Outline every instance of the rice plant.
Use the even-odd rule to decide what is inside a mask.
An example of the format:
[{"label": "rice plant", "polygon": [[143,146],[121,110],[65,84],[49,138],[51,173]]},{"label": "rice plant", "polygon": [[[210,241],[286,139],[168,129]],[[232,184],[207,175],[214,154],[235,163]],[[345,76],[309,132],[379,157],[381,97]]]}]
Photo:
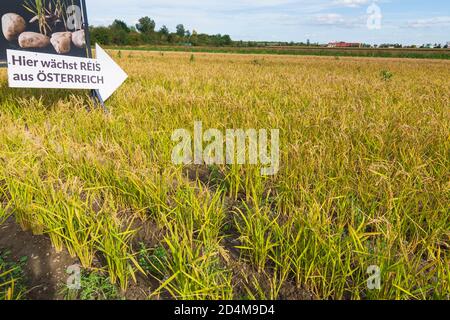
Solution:
[{"label": "rice plant", "polygon": [[33,23],[38,23],[39,29],[42,34],[47,35],[52,32],[53,28],[59,23],[62,23],[66,27],[65,3],[61,2],[61,0],[26,0],[23,6],[29,12],[34,15],[32,19],[28,22]]},{"label": "rice plant", "polygon": [[[268,56],[210,54],[195,53],[195,65],[190,62],[191,53],[158,53],[138,51],[131,58],[123,53],[119,62],[131,77],[108,102],[112,112],[108,115],[95,108],[87,94],[48,90],[12,90],[3,85],[0,90],[0,223],[12,214],[25,230],[50,237],[57,251],[65,248],[89,270],[98,256],[102,262],[100,270],[124,291],[141,276],[147,276],[159,284],[147,293],[149,298],[204,299],[294,299],[306,297],[324,299],[449,299],[450,285],[450,108],[449,61],[345,58],[337,61],[332,57]],[[205,129],[254,128],[280,129],[280,171],[276,176],[262,177],[258,166],[247,165],[181,166],[172,163],[172,133],[179,128],[191,129],[195,121],[202,121]],[[380,268],[381,288],[374,291],[367,286],[369,266]],[[388,85],[380,79],[380,70],[387,70],[394,75]],[[0,70],[0,82],[6,84],[6,71]]]}]

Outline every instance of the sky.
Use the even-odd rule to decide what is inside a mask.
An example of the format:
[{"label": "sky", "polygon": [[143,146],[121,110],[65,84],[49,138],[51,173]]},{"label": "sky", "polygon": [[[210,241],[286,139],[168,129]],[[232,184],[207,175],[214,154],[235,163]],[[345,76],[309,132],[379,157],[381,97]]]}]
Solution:
[{"label": "sky", "polygon": [[133,26],[141,16],[148,16],[155,20],[158,28],[165,24],[173,32],[177,24],[184,24],[188,30],[211,34],[229,34],[233,40],[282,41],[306,42],[308,38],[312,42],[328,43],[334,41],[360,42],[373,44],[388,43],[416,44],[431,43],[450,43],[450,0],[220,0],[87,0],[90,24],[95,25],[109,25],[116,17]]}]

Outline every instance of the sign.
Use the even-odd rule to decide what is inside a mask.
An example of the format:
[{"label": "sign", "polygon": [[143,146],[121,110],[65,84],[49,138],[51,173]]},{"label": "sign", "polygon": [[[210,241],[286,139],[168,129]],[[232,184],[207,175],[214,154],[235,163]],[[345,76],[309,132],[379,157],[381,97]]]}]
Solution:
[{"label": "sign", "polygon": [[0,66],[8,66],[9,87],[29,88],[95,89],[94,95],[98,97],[101,104],[124,82],[127,76],[119,66],[108,56],[104,50],[97,46],[97,59],[93,59],[90,44],[85,0],[2,0],[0,7],[1,28],[0,39]]},{"label": "sign", "polygon": [[14,50],[7,50],[8,78],[10,87],[21,88],[50,88],[73,89],[98,89],[103,101],[107,100],[118,87],[127,79],[127,75],[103,49],[97,45],[96,48],[97,59],[83,58],[53,54],[49,54]]}]

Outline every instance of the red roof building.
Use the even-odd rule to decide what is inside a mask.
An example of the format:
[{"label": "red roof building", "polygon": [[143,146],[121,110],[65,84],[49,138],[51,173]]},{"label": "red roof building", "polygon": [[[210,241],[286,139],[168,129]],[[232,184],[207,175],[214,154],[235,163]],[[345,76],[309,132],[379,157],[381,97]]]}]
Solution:
[{"label": "red roof building", "polygon": [[361,45],[360,43],[356,43],[340,42],[333,42],[328,44],[328,47],[335,48],[349,48],[360,47]]}]

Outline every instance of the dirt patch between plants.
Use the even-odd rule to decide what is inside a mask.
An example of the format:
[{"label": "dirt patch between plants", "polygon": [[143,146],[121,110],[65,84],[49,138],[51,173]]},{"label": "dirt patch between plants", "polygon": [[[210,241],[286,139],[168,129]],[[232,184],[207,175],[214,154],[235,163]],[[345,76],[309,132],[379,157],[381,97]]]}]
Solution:
[{"label": "dirt patch between plants", "polygon": [[45,236],[35,236],[31,232],[23,231],[21,227],[15,222],[14,218],[9,218],[4,224],[0,225],[0,251],[10,251],[9,258],[12,262],[18,262],[22,257],[27,257],[27,261],[24,268],[25,285],[29,291],[26,295],[26,299],[35,300],[55,300],[62,299],[62,296],[58,293],[67,280],[69,276],[66,272],[68,267],[79,263],[76,258],[72,258],[65,249],[60,254],[53,248],[50,239]]},{"label": "dirt patch between plants", "polygon": [[[23,231],[21,227],[17,224],[14,218],[10,217],[4,223],[0,225],[0,252],[9,252],[8,257],[8,261],[15,263],[19,263],[25,256],[28,259],[23,267],[24,275],[24,284],[28,290],[25,298],[31,300],[60,300],[64,299],[62,291],[70,275],[66,273],[67,267],[79,264],[79,260],[70,256],[66,249],[59,253],[54,249],[48,236],[44,235],[34,235],[28,231]],[[158,282],[137,272],[136,277],[137,283],[130,279],[128,290],[121,295],[126,299],[133,300],[143,300],[147,299],[150,292],[159,286]],[[134,240],[134,247],[138,248],[140,242],[154,245],[157,241],[158,237],[155,227],[149,223],[143,223],[141,222],[135,225],[138,232]],[[101,268],[103,264],[101,257],[96,256],[94,263],[97,268]]]}]

